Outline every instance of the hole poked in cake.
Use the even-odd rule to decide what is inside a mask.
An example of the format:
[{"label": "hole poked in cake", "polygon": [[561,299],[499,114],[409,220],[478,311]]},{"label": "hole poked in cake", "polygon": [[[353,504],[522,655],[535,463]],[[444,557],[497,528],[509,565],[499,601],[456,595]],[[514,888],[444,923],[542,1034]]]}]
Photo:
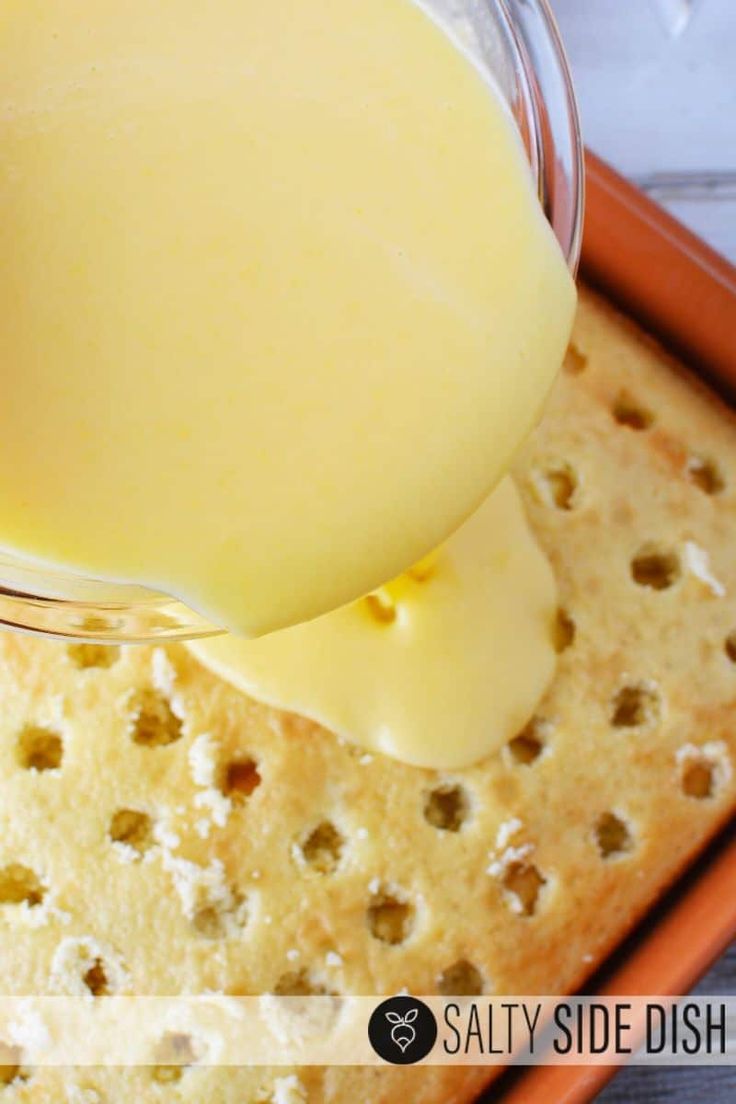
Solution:
[{"label": "hole poked in cake", "polygon": [[88,643],[74,643],[67,646],[67,655],[74,666],[82,670],[91,669],[107,669],[113,666],[120,657],[120,650],[117,646]]},{"label": "hole poked in cake", "polygon": [[637,585],[658,591],[663,591],[673,586],[679,580],[681,573],[680,558],[676,551],[653,543],[648,543],[643,546],[631,560],[631,574],[634,581]]},{"label": "hole poked in cake", "polygon": [[564,367],[566,371],[572,375],[579,375],[586,369],[588,362],[588,357],[575,342],[570,342],[564,358]]},{"label": "hole poked in cake", "polygon": [[223,795],[238,804],[245,802],[261,784],[261,777],[256,760],[251,757],[246,757],[234,759],[225,764],[222,770],[220,788]]},{"label": "hole poked in cake", "polygon": [[29,908],[34,908],[42,904],[45,895],[46,889],[38,875],[31,868],[19,863],[12,863],[0,868],[0,905],[25,905]]},{"label": "hole poked in cake", "polygon": [[110,947],[90,936],[64,938],[57,946],[51,963],[51,991],[67,995],[90,997],[100,997],[121,993],[129,985],[130,979],[119,955]]},{"label": "hole poked in cake", "polygon": [[146,813],[138,810],[124,808],[116,811],[110,821],[109,830],[110,840],[132,850],[137,857],[141,857],[154,843],[152,818]]},{"label": "hole poked in cake", "polygon": [[187,1068],[195,1064],[199,1059],[198,1051],[191,1036],[182,1032],[167,1032],[160,1039],[155,1049],[154,1056],[155,1064],[150,1067],[151,1080],[159,1084],[174,1084],[181,1080],[183,1074]]},{"label": "hole poked in cake", "polygon": [[396,621],[398,614],[396,603],[390,594],[386,590],[382,589],[366,596],[364,600],[364,605],[371,619],[378,625],[389,626]]},{"label": "hole poked in cake", "polygon": [[151,1078],[156,1084],[165,1085],[177,1084],[181,1080],[186,1067],[164,1064],[157,1064],[150,1067],[150,1074]]},{"label": "hole poked in cake", "polygon": [[477,996],[482,994],[484,990],[484,979],[479,969],[472,963],[465,959],[460,959],[444,970],[439,976],[437,986],[440,995],[449,997],[458,996]]},{"label": "hole poked in cake", "polygon": [[333,996],[337,995],[324,981],[307,969],[302,969],[286,972],[279,977],[274,986],[273,993],[277,996]]},{"label": "hole poked in cake", "polygon": [[726,483],[724,475],[718,464],[713,460],[704,456],[694,454],[689,457],[686,466],[686,473],[691,482],[706,495],[718,495],[725,489]]},{"label": "hole poked in cake", "polygon": [[733,630],[727,637],[724,643],[724,650],[727,657],[732,663],[736,664],[736,630]]},{"label": "hole poked in cake", "polygon": [[22,1052],[20,1047],[6,1042],[0,1038],[0,1087],[7,1087],[23,1079],[22,1068]]},{"label": "hole poked in cake", "polygon": [[548,505],[563,511],[570,511],[576,506],[579,493],[579,480],[576,470],[568,461],[550,461],[542,468],[537,470],[535,474],[535,481],[542,500]]},{"label": "hole poked in cake", "polygon": [[436,829],[449,832],[458,832],[466,822],[470,814],[471,804],[466,789],[457,783],[446,783],[435,788],[426,795],[423,810],[425,820]]},{"label": "hole poked in cake", "polygon": [[198,935],[207,940],[214,941],[235,937],[248,923],[248,903],[246,897],[237,890],[230,889],[226,899],[203,902],[192,914],[191,923]]},{"label": "hole poked in cake", "polygon": [[572,617],[567,610],[560,608],[557,612],[553,628],[553,642],[556,652],[560,654],[569,649],[574,643],[577,630],[576,625]]},{"label": "hole poked in cake", "polygon": [[59,769],[62,763],[64,750],[62,737],[58,732],[46,726],[30,725],[23,728],[18,737],[16,749],[16,756],[19,766],[24,769],[39,772]]},{"label": "hole poked in cake", "polygon": [[415,911],[406,894],[396,887],[386,887],[380,886],[372,893],[367,912],[367,923],[372,936],[378,941],[394,946],[404,943],[409,937],[413,929],[415,920]]},{"label": "hole poked in cake", "polygon": [[714,770],[713,765],[705,760],[696,760],[684,765],[681,774],[681,789],[686,796],[700,800],[712,797],[714,790]]},{"label": "hole poked in cake", "polygon": [[541,893],[548,881],[533,863],[521,860],[512,862],[508,865],[503,873],[501,881],[506,899],[511,909],[519,915],[527,917],[535,915],[538,909]]},{"label": "hole poked in cake", "polygon": [[544,753],[551,730],[550,722],[540,717],[533,717],[521,731],[509,741],[505,748],[509,758],[514,765],[530,766]]},{"label": "hole poked in cake", "polygon": [[610,722],[614,728],[640,728],[656,724],[661,717],[661,698],[655,684],[649,681],[642,681],[625,685],[614,695],[611,704]]},{"label": "hole poked in cake", "polygon": [[653,424],[655,419],[653,412],[628,392],[621,392],[615,401],[612,408],[612,413],[615,421],[620,425],[636,431],[643,431],[649,429]]},{"label": "hole poked in cake", "polygon": [[345,839],[336,827],[331,821],[324,820],[311,830],[299,846],[302,858],[307,866],[318,874],[331,874],[337,869],[343,854],[345,843]]},{"label": "hole poked in cake", "polygon": [[602,814],[595,823],[594,830],[594,836],[597,848],[602,858],[607,859],[613,859],[631,851],[633,847],[633,834],[623,818],[609,811]]},{"label": "hole poked in cake", "polygon": [[153,748],[168,746],[180,739],[182,735],[182,721],[173,711],[170,701],[162,694],[152,689],[147,689],[138,693],[133,701],[132,728],[132,739],[138,746]]},{"label": "hole poked in cake", "polygon": [[92,963],[82,975],[82,979],[83,983],[90,993],[96,997],[109,995],[112,991],[110,981],[106,970],[104,961],[98,957]]},{"label": "hole poked in cake", "polygon": [[732,764],[727,746],[724,741],[710,741],[702,745],[687,744],[677,750],[676,757],[681,791],[686,797],[701,801],[715,798],[732,776]]}]

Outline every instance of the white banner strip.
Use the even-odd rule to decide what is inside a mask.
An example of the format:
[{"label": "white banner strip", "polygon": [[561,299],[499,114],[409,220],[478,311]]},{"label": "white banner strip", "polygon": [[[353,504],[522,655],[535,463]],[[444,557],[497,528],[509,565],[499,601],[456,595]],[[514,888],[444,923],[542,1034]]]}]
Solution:
[{"label": "white banner strip", "polygon": [[736,997],[630,997],[626,998],[484,997],[437,998],[400,995],[393,997],[234,997],[212,995],[196,997],[0,997],[0,1066],[318,1066],[403,1064],[456,1065],[613,1064],[623,1062],[645,1065],[736,1065]]}]

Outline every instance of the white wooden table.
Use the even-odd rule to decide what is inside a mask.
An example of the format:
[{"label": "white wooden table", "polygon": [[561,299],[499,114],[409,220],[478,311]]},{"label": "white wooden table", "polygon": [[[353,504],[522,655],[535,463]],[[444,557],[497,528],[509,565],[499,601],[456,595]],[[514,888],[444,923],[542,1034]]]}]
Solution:
[{"label": "white wooden table", "polygon": [[[697,0],[689,28],[678,38],[667,37],[652,0],[551,0],[570,56],[582,114],[586,143],[621,172],[633,180],[724,255],[736,263],[736,0]],[[687,1104],[706,1099],[716,1104],[736,1103],[736,1069],[633,1069],[621,1072],[599,1098],[600,1104],[648,1104],[666,1101]],[[736,993],[736,948],[730,950],[698,987],[702,994]]]},{"label": "white wooden table", "polygon": [[686,31],[678,38],[670,38],[657,14],[657,0],[552,0],[571,61],[582,112],[586,143],[623,174],[630,177],[727,257],[736,263],[736,0],[695,0],[694,13]]}]

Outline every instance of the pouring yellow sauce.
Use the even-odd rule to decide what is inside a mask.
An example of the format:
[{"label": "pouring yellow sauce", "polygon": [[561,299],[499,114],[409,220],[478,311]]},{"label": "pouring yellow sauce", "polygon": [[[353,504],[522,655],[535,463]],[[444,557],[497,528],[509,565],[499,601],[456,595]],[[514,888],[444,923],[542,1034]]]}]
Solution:
[{"label": "pouring yellow sauce", "polygon": [[413,0],[280,0],[155,0],[5,0],[0,41],[0,355],[4,369],[0,415],[0,548],[103,579],[151,585],[180,597],[218,623],[249,637],[312,618],[374,589],[443,541],[482,502],[536,418],[569,336],[574,299],[572,279],[538,205],[518,137],[499,96],[445,31]]}]

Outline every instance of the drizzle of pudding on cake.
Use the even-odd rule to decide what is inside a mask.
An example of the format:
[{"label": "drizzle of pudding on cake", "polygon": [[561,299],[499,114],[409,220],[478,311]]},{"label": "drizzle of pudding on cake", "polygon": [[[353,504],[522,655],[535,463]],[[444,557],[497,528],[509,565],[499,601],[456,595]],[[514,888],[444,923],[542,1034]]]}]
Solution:
[{"label": "drizzle of pudding on cake", "polygon": [[518,492],[508,476],[475,514],[442,547],[406,573],[357,602],[304,624],[252,641],[224,635],[188,645],[209,668],[249,694],[272,705],[304,714],[354,743],[421,767],[462,768],[494,751],[525,726],[556,669],[553,630],[556,614],[556,587],[552,572],[528,525]]}]

